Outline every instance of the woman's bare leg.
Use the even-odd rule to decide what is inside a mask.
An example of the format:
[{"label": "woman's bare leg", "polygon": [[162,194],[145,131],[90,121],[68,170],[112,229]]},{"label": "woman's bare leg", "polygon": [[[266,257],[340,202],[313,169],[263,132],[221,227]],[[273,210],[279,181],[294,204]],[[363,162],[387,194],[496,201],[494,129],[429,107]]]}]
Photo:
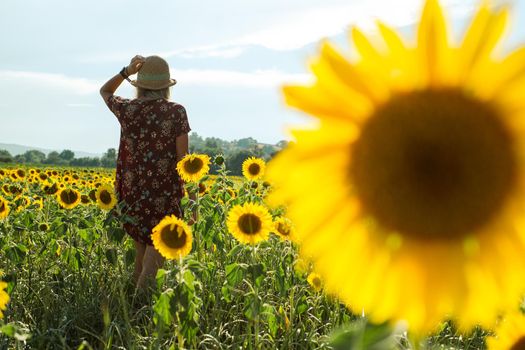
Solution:
[{"label": "woman's bare leg", "polygon": [[143,261],[147,245],[139,242],[135,241],[136,254],[135,261],[135,266],[133,276],[133,280],[135,284],[137,284],[143,269]]},{"label": "woman's bare leg", "polygon": [[146,287],[155,279],[158,269],[162,267],[165,259],[153,246],[147,245],[145,250],[144,257],[142,263],[142,270],[137,282],[137,288],[143,289]]}]

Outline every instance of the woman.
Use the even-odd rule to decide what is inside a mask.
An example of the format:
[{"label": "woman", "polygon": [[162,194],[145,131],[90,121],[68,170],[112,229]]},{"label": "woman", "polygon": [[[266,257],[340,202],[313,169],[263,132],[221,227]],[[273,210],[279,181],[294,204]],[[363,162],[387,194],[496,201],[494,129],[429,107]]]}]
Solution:
[{"label": "woman", "polygon": [[[135,241],[136,253],[134,280],[138,288],[144,288],[148,282],[156,276],[157,270],[164,264],[164,259],[154,247],[150,236],[153,229],[165,215],[174,214],[178,217],[184,217],[179,203],[184,193],[182,183],[176,169],[176,163],[188,153],[188,134],[190,130],[185,109],[182,105],[169,101],[170,89],[176,82],[170,75],[168,64],[165,60],[157,56],[144,57],[137,55],[132,59],[130,64],[103,85],[99,92],[109,108],[115,114],[121,126],[121,132],[116,175],[116,193],[120,200],[125,202],[129,211],[126,213],[136,219],[133,224],[126,223],[124,227],[126,231]],[[137,88],[137,99],[125,99],[113,94],[125,78]],[[137,79],[132,82],[128,77],[138,72]]]}]

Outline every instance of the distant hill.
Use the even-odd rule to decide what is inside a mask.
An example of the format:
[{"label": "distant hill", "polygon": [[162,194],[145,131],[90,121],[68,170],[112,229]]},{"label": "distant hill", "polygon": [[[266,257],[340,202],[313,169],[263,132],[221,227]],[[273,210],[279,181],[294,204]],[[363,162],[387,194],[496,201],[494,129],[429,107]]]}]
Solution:
[{"label": "distant hill", "polygon": [[[29,150],[37,150],[42,152],[46,154],[46,155],[53,151],[61,152],[63,150],[53,150],[36,147],[30,146],[21,145],[13,144],[8,144],[0,143],[0,150],[2,149],[6,150],[13,156],[24,153]],[[72,150],[75,154],[75,158],[90,157],[100,157],[103,155],[99,154]]]}]

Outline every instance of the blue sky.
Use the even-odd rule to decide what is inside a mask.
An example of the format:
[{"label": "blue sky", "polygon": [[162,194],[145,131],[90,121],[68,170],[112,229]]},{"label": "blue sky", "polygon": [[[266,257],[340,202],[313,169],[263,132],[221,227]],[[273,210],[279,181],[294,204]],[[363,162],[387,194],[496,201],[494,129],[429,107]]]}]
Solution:
[{"label": "blue sky", "polygon": [[[284,106],[278,87],[287,82],[306,82],[309,78],[305,61],[314,55],[319,41],[328,37],[347,51],[346,30],[349,25],[356,25],[372,33],[374,20],[378,18],[401,30],[410,39],[414,23],[419,16],[422,0],[166,0],[1,0],[0,5],[0,41],[2,57],[0,63],[0,141],[60,150],[65,148],[101,154],[108,148],[118,146],[119,125],[98,95],[98,89],[106,80],[121,69],[136,54],[157,54],[166,58],[178,83],[172,90],[172,98],[186,107],[192,129],[203,136],[214,136],[229,140],[251,136],[262,142],[273,143],[287,138],[286,127],[312,122],[308,117]],[[456,33],[463,31],[477,1],[471,0],[442,0]],[[505,48],[511,48],[525,41],[525,26],[516,25],[525,21],[525,1],[494,1],[494,3],[510,3],[514,9]],[[116,94],[133,97],[133,89],[125,82]]]}]

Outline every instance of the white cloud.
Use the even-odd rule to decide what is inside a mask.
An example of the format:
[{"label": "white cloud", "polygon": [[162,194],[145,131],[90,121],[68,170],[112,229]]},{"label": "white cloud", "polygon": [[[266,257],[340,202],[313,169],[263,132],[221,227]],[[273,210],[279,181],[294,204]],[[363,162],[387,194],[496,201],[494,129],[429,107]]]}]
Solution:
[{"label": "white cloud", "polygon": [[[400,27],[415,23],[419,18],[423,2],[419,0],[399,0],[397,1],[368,1],[352,2],[346,1],[340,4],[327,4],[321,7],[307,9],[293,13],[289,13],[273,22],[264,29],[244,35],[231,43],[237,45],[258,45],[275,50],[294,50],[328,37],[332,37],[341,34],[350,26],[357,26],[365,31],[375,27],[375,21],[379,19],[394,27]],[[474,0],[446,0],[441,2],[448,14],[454,17],[467,15],[473,9]]]},{"label": "white cloud", "polygon": [[235,58],[240,56],[246,50],[242,47],[237,46],[221,45],[210,45],[198,47],[160,53],[159,56],[168,58],[173,56],[191,59],[192,58]]},{"label": "white cloud", "polygon": [[17,86],[22,84],[28,86],[34,86],[40,88],[53,88],[67,91],[73,94],[82,95],[86,95],[94,93],[98,91],[101,85],[100,83],[89,79],[69,77],[62,74],[54,74],[38,72],[24,71],[0,70],[0,82],[3,89],[9,87],[10,85]]},{"label": "white cloud", "polygon": [[285,83],[305,83],[311,80],[311,75],[307,74],[291,74],[276,70],[258,70],[251,72],[246,72],[223,70],[203,70],[189,69],[187,70],[171,70],[171,75],[181,84],[187,85],[202,86],[235,87],[258,88],[275,88]]}]

